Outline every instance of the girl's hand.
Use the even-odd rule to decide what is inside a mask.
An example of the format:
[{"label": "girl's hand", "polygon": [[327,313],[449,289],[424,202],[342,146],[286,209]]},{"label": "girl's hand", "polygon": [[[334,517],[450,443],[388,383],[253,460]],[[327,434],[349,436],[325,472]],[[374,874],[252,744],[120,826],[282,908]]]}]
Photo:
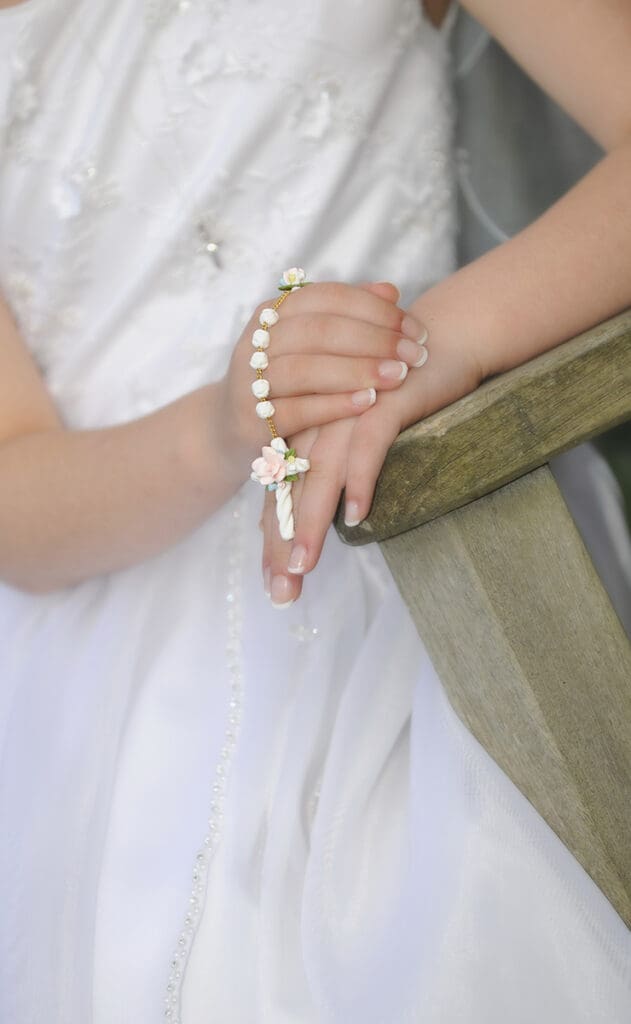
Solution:
[{"label": "girl's hand", "polygon": [[346,419],[305,431],[291,438],[291,445],[311,461],[311,469],[291,486],[296,526],[296,535],[293,541],[283,541],[279,534],[274,494],[266,492],[262,519],[263,539],[262,567],[265,591],[276,608],[286,607],[299,597],[302,589],[302,576],[317,564],[327,530],[335,514],[345,481],[350,443],[356,419]]},{"label": "girl's hand", "polygon": [[356,525],[368,515],[372,501],[376,482],[389,448],[401,431],[477,389],[484,379],[483,370],[472,347],[461,345],[460,340],[441,337],[440,344],[428,342],[429,359],[423,367],[411,371],[398,395],[383,395],[364,422],[355,422],[349,447],[345,485],[345,520],[348,525]]},{"label": "girl's hand", "polygon": [[[263,374],[270,383],[270,398],[275,408],[274,421],[279,433],[286,438],[304,430],[341,419],[357,416],[374,404],[377,391],[392,391],[399,388],[419,352],[416,340],[424,334],[424,328],[416,319],[397,307],[398,291],[389,284],[362,287],[335,283],[310,285],[289,295],[279,311],[280,319],[271,330],[271,343],[267,352],[269,363]],[[243,464],[243,479],[247,476],[249,464],[270,437],[265,421],[257,419],[251,385],[256,375],[249,362],[254,351],[251,340],[262,309],[273,304],[273,299],[258,307],[239,339],[221,390],[219,422],[223,424],[222,448],[229,456],[233,466]]]},{"label": "girl's hand", "polygon": [[349,525],[359,523],[369,512],[377,478],[389,447],[401,430],[476,389],[482,381],[482,372],[474,353],[442,338],[440,345],[432,345],[431,336],[426,343],[431,356],[423,367],[411,370],[404,383],[397,391],[380,395],[375,405],[359,419],[337,421],[290,440],[310,460],[312,469],[295,485],[296,535],[292,543],[281,541],[275,521],[273,495],[267,497],[263,519],[263,567],[265,587],[275,605],[281,607],[296,599],[301,592],[303,575],[314,568],[320,556],[325,537],[335,513],[342,489],[346,488],[345,517]]}]

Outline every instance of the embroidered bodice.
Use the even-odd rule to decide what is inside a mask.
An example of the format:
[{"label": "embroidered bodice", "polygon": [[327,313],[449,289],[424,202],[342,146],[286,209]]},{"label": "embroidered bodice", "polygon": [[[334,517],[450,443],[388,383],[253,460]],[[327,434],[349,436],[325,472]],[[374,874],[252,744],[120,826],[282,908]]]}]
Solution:
[{"label": "embroidered bodice", "polygon": [[57,400],[71,425],[95,425],[139,415],[222,371],[231,348],[253,306],[273,288],[280,268],[299,263],[315,278],[394,279],[409,299],[450,269],[453,257],[453,211],[449,148],[451,127],[447,57],[443,37],[425,21],[418,0],[266,3],[262,0],[32,0],[0,13],[0,247],[0,284]]}]

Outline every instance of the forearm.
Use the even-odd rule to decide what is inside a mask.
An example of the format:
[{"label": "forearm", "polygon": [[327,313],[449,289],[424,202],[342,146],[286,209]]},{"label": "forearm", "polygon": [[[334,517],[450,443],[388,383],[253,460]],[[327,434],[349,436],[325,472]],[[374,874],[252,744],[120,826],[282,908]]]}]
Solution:
[{"label": "forearm", "polygon": [[483,377],[502,372],[529,359],[631,305],[631,189],[631,140],[617,147],[557,203],[518,235],[466,266],[420,296],[410,309],[429,325],[430,337],[438,346],[443,338],[471,349],[476,355]]},{"label": "forearm", "polygon": [[136,563],[161,551],[196,527],[235,492],[247,471],[247,459],[243,457],[244,473],[238,473],[236,464],[224,465],[214,422],[218,385],[210,385],[191,393],[144,418],[107,429],[85,431],[49,430],[21,435],[0,444],[0,577],[20,588],[45,592]]}]

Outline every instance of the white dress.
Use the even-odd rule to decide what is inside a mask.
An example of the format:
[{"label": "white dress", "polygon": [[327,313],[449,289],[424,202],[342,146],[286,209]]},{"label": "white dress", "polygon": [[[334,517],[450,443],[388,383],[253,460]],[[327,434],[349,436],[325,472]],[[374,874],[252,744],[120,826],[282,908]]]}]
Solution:
[{"label": "white dress", "polygon": [[[263,596],[259,566],[261,490],[249,481],[235,498],[183,542],[144,564],[43,597],[0,587],[0,1020],[5,1024],[296,1024],[545,1024],[624,1024],[631,1013],[631,942],[627,929],[581,868],[455,717],[377,548],[346,549],[333,533],[299,603],[279,614]],[[273,294],[279,271],[298,262],[316,279],[393,279],[408,299],[453,267],[454,215],[449,151],[451,123],[446,35],[424,21],[416,0],[32,0],[0,13],[0,283],[68,426],[87,428],[133,419],[222,374],[235,340],[256,301]]]}]

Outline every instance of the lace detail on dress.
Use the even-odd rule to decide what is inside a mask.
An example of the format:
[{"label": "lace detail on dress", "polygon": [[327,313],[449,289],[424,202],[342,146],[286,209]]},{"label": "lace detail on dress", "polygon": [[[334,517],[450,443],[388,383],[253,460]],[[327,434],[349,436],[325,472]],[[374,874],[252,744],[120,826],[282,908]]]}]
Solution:
[{"label": "lace detail on dress", "polygon": [[28,147],[28,141],[40,104],[40,90],[38,81],[35,57],[28,45],[30,18],[21,27],[18,32],[15,49],[9,63],[10,79],[7,102],[2,123],[4,137],[2,145],[6,158],[23,161],[34,158]]},{"label": "lace detail on dress", "polygon": [[[27,340],[61,403],[69,392],[73,359],[86,361],[88,349],[104,343],[123,321],[131,351],[120,393],[130,412],[166,401],[208,368],[209,346],[227,351],[244,316],[235,313],[235,287],[247,280],[251,307],[266,294],[279,266],[306,261],[318,276],[389,277],[415,294],[430,282],[422,276],[410,280],[412,266],[441,277],[451,264],[453,192],[447,157],[451,114],[445,88],[446,55],[434,32],[426,32],[417,0],[392,0],[359,19],[356,2],[282,2],[270,21],[268,4],[258,0],[145,0],[122,18],[123,2],[107,16],[87,0],[66,0],[73,12],[68,24],[51,3],[24,21],[13,61],[12,84],[5,112],[3,184],[22,181],[24,205],[4,210],[5,253],[0,252],[0,278]],[[136,301],[149,276],[162,297],[180,305],[186,315],[176,344],[171,318],[142,309]],[[388,112],[391,97],[413,94],[427,111],[406,133]],[[75,53],[61,67],[41,49],[47,17],[58,52]],[[149,337],[156,353],[154,381],[136,344]],[[85,305],[109,309],[103,328],[86,323]],[[175,342],[181,383],[163,371]],[[26,202],[29,172],[38,194],[36,209]],[[62,109],[68,125],[57,137],[50,134]],[[343,226],[354,222],[355,245],[349,250]],[[24,222],[38,217],[38,238],[23,230]],[[380,194],[389,196],[377,223],[373,211]],[[151,249],[148,261],[141,254],[144,241]],[[207,330],[212,303],[213,337]],[[357,207],[349,221],[349,202]]]},{"label": "lace detail on dress", "polygon": [[90,158],[78,158],[74,164],[60,172],[50,171],[49,184],[50,212],[57,221],[57,228],[48,232],[42,237],[38,254],[15,245],[9,249],[3,288],[21,327],[30,343],[44,373],[52,365],[60,346],[65,346],[85,328],[87,321],[80,297],[92,280],[91,257],[94,239],[106,214],[120,202],[119,186],[112,180],[102,176]]}]

